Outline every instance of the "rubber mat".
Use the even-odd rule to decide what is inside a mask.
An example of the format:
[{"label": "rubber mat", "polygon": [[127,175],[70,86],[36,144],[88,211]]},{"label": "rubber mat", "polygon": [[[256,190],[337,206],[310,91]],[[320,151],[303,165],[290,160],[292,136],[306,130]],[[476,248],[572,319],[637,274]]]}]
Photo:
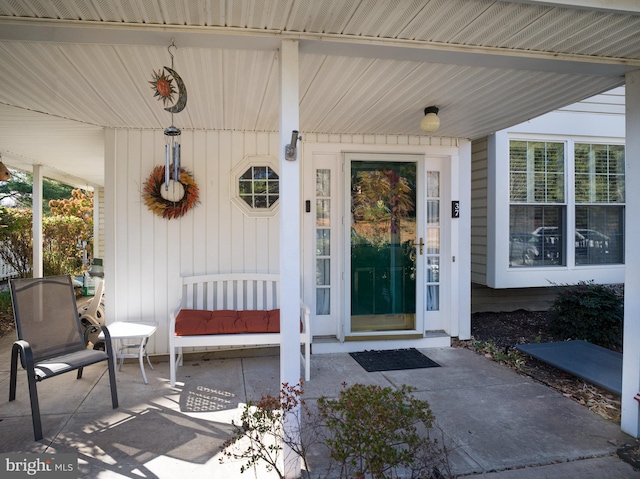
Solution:
[{"label": "rubber mat", "polygon": [[419,351],[413,348],[407,349],[385,350],[370,350],[362,352],[349,353],[366,371],[372,372],[415,369],[437,367],[441,366]]},{"label": "rubber mat", "polygon": [[590,343],[582,340],[572,340],[559,342],[524,344],[515,346],[517,349],[533,357],[600,387],[616,394],[620,395],[622,390],[622,354]]}]

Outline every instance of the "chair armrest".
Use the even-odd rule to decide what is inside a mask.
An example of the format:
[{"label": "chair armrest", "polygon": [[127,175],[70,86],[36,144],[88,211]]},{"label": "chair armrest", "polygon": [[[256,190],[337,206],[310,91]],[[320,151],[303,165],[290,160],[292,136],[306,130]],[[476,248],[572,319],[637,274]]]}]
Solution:
[{"label": "chair armrest", "polygon": [[87,326],[84,332],[84,340],[85,348],[88,344],[89,340],[89,335],[94,333],[100,330],[100,326],[93,324],[89,324],[91,325]]},{"label": "chair armrest", "polygon": [[183,299],[180,299],[173,310],[171,310],[169,320],[170,318],[169,331],[169,337],[172,338],[175,334],[175,324],[177,316],[181,310],[182,300]]},{"label": "chair armrest", "polygon": [[13,352],[16,352],[20,354],[20,364],[23,369],[27,369],[27,364],[33,365],[33,351],[31,350],[31,346],[28,341],[26,341],[23,339],[19,339],[13,342]]},{"label": "chair armrest", "polygon": [[107,326],[105,325],[100,325],[101,330],[104,335],[104,340],[107,354],[109,358],[113,358],[113,347],[111,339],[110,333]]},{"label": "chair armrest", "polygon": [[33,365],[33,355],[30,343],[24,340],[17,340],[13,343],[12,350],[12,354],[19,353],[22,369],[27,369],[27,365]]}]

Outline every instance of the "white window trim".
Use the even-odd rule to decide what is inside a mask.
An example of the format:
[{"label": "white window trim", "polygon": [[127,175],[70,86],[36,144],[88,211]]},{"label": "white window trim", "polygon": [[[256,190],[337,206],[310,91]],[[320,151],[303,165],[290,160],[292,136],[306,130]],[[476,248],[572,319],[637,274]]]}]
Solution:
[{"label": "white window trim", "polygon": [[512,133],[503,130],[489,137],[488,212],[487,286],[498,289],[509,288],[544,287],[592,280],[597,283],[611,284],[624,282],[625,264],[585,265],[574,265],[574,242],[568,241],[566,266],[547,266],[524,268],[509,268],[509,211],[511,203],[509,193],[509,148],[510,140],[564,142],[566,159],[565,170],[565,192],[567,228],[575,223],[574,180],[573,152],[575,143],[610,144],[625,145],[624,140],[620,138],[561,135]]},{"label": "white window trim", "polygon": [[278,214],[280,198],[270,207],[266,208],[252,208],[245,200],[240,197],[239,184],[240,177],[250,168],[255,166],[262,167],[270,167],[280,177],[278,169],[278,162],[274,157],[268,156],[261,156],[254,155],[250,156],[245,156],[242,161],[231,170],[230,177],[230,185],[229,189],[231,202],[237,206],[247,217],[272,217]]}]

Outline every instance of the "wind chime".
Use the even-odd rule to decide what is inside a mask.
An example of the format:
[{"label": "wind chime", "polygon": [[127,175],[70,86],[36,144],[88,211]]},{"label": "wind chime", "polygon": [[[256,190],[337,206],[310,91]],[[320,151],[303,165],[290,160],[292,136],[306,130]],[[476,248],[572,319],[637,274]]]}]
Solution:
[{"label": "wind chime", "polygon": [[[165,66],[157,72],[153,71],[153,78],[150,82],[155,96],[165,104],[174,104],[163,109],[171,113],[171,125],[164,130],[165,142],[165,162],[164,167],[159,166],[155,168],[144,186],[143,197],[149,209],[160,216],[170,219],[182,216],[197,203],[199,198],[198,189],[192,177],[181,167],[181,146],[180,141],[181,131],[174,125],[173,116],[185,108],[187,101],[187,93],[185,85],[182,79],[174,69],[174,56],[172,50],[178,49],[173,40],[167,49],[171,58],[171,68]],[[176,93],[178,99],[173,103]],[[172,191],[168,192],[171,184]]]}]

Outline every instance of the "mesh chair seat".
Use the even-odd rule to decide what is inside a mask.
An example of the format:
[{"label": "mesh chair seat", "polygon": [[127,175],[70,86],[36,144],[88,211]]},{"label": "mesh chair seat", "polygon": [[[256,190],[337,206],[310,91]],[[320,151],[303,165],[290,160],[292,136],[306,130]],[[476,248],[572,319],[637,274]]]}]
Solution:
[{"label": "mesh chair seat", "polygon": [[61,374],[102,361],[107,360],[109,355],[104,351],[88,349],[56,357],[49,360],[44,360],[34,364],[34,370],[37,380],[40,381],[53,376]]}]

